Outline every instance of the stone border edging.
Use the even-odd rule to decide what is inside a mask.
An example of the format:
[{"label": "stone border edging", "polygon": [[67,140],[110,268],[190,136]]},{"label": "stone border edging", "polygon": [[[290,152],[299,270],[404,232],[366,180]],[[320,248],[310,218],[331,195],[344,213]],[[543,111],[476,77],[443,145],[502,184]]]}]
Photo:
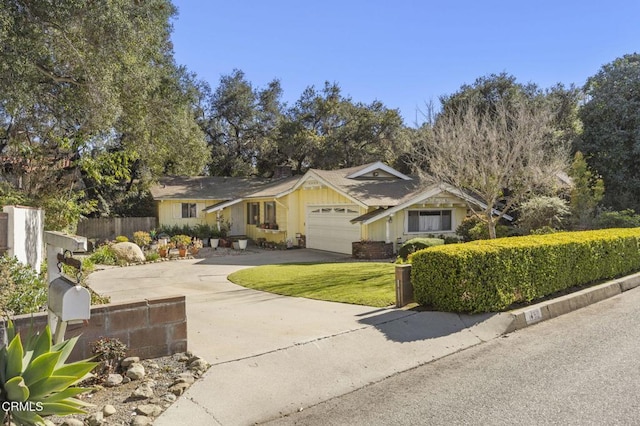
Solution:
[{"label": "stone border edging", "polygon": [[640,286],[640,272],[610,281],[554,299],[542,302],[538,304],[530,306],[509,312],[512,318],[512,321],[503,334],[507,334],[540,322],[548,320],[615,296],[624,292]]}]

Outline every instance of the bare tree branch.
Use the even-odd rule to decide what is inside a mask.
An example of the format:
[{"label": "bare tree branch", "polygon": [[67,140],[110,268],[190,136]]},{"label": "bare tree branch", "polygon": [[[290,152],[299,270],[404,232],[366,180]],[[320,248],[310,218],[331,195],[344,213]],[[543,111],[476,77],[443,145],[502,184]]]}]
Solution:
[{"label": "bare tree branch", "polygon": [[460,191],[473,194],[481,199],[487,206],[482,213],[489,226],[490,237],[495,239],[495,224],[511,208],[535,192],[542,192],[556,183],[558,173],[567,169],[568,159],[568,147],[550,144],[552,138],[551,121],[554,115],[547,109],[540,106],[536,107],[520,102],[508,104],[499,100],[492,111],[482,111],[477,100],[472,98],[455,111],[446,111],[439,115],[423,140],[414,148],[414,165],[422,165],[424,172],[434,179],[451,185]]}]

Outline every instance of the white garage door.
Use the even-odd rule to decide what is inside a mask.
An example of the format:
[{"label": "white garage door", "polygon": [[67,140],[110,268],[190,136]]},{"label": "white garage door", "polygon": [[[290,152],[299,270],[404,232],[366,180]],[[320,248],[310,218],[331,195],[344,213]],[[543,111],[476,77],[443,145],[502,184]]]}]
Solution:
[{"label": "white garage door", "polygon": [[350,220],[359,216],[358,208],[354,205],[335,205],[327,206],[309,207],[307,211],[306,232],[306,247],[311,248],[348,254],[352,254],[352,248],[351,243],[355,241],[359,241],[361,237],[360,230],[360,224],[351,224]]}]

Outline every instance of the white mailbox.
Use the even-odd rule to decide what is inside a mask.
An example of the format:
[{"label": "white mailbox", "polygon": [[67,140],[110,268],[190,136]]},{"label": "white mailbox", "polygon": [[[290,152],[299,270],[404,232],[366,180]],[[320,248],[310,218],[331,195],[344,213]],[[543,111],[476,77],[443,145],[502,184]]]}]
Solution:
[{"label": "white mailbox", "polygon": [[60,276],[52,281],[49,286],[48,295],[48,309],[61,321],[84,320],[90,319],[90,303],[91,299],[89,291],[85,288],[72,282],[64,276]]}]

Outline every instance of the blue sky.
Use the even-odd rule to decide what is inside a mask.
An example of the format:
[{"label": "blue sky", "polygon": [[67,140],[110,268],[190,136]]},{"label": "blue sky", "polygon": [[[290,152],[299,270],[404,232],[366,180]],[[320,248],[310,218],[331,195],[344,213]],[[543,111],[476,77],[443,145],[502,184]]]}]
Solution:
[{"label": "blue sky", "polygon": [[172,0],[178,9],[172,38],[176,60],[215,88],[221,76],[229,74],[237,67],[255,87],[262,88],[275,78],[280,80],[284,93],[283,100],[291,106],[307,86],[322,87],[325,81],[337,82],[345,94],[357,102],[369,103],[377,99],[390,108],[398,108],[408,126],[421,117],[415,112],[431,100],[437,103],[440,96],[450,94],[479,77],[494,73],[506,72],[513,75],[522,83],[533,82],[545,89],[558,83],[582,85],[604,65],[627,53],[640,52],[640,0],[578,1],[501,1],[335,0],[313,1],[265,0]]}]

